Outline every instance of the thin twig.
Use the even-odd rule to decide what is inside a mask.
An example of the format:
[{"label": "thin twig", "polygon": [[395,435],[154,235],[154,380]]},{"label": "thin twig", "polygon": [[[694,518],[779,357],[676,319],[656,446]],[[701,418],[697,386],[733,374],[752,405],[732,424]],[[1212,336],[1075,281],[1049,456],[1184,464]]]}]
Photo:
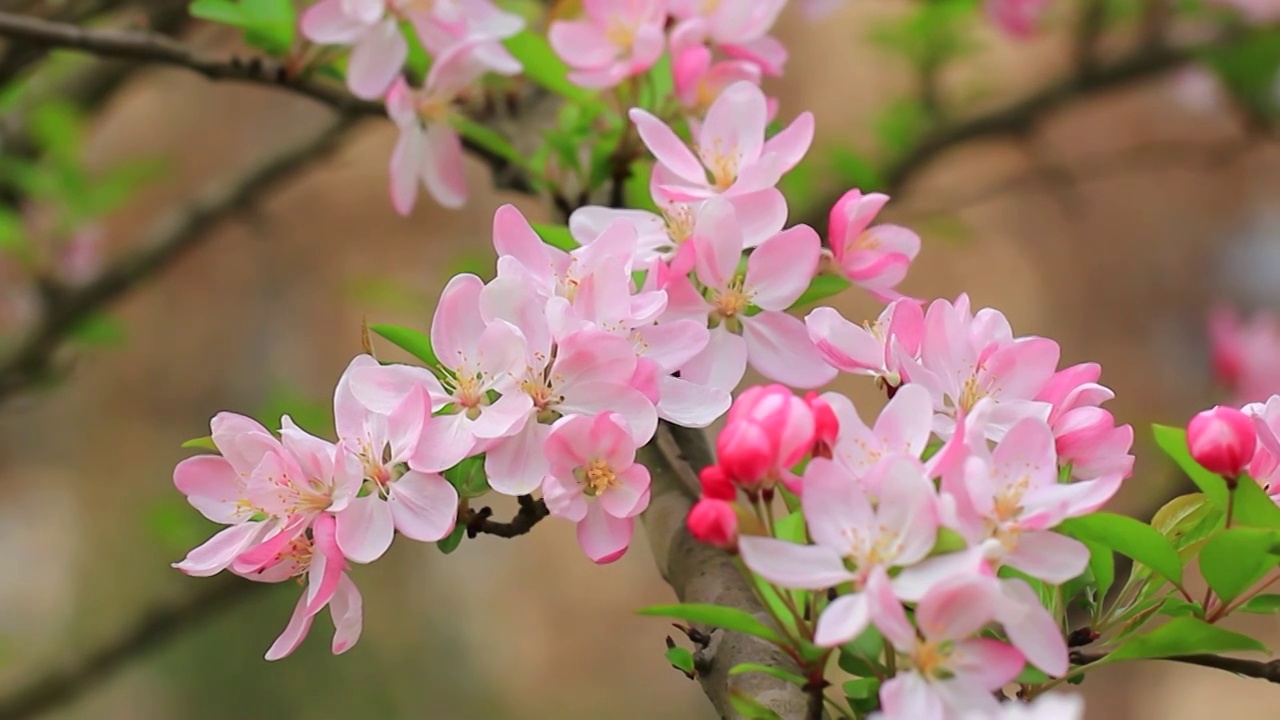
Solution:
[{"label": "thin twig", "polygon": [[160,221],[137,249],[117,260],[88,284],[73,288],[47,285],[43,288],[44,312],[38,323],[13,350],[0,357],[0,402],[50,376],[56,352],[78,325],[137,286],[149,280],[211,236],[210,229],[304,166],[325,155],[345,132],[357,122],[357,117],[348,115],[335,119],[319,132],[272,155],[236,180],[208,191],[185,207]]},{"label": "thin twig", "polygon": [[475,538],[481,533],[509,539],[526,534],[543,519],[549,515],[549,511],[543,499],[536,500],[529,495],[520,495],[518,499],[520,509],[510,522],[491,521],[492,511],[488,506],[477,510],[466,509],[460,521],[465,527],[469,538]]},{"label": "thin twig", "polygon": [[7,720],[27,720],[49,712],[67,704],[102,682],[126,664],[160,647],[179,634],[196,628],[226,610],[253,596],[268,585],[229,576],[203,583],[200,593],[176,603],[160,606],[147,613],[139,623],[114,641],[80,657],[0,700],[0,718]]},{"label": "thin twig", "polygon": [[[1280,659],[1264,662],[1207,654],[1192,654],[1188,655],[1167,657],[1158,659],[1222,670],[1241,676],[1265,680],[1272,683],[1280,683]],[[1071,662],[1076,665],[1087,665],[1104,659],[1106,654],[1075,652],[1071,653]]]}]

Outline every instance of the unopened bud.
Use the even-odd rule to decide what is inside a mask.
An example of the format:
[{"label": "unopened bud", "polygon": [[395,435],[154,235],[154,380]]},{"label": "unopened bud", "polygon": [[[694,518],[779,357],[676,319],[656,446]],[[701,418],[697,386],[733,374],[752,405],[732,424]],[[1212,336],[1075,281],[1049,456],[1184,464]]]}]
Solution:
[{"label": "unopened bud", "polygon": [[738,517],[731,502],[713,499],[701,499],[691,510],[687,519],[687,525],[693,537],[701,542],[732,551],[736,548],[738,535]]},{"label": "unopened bud", "polygon": [[1191,455],[1200,465],[1232,481],[1242,473],[1254,456],[1257,443],[1256,432],[1252,420],[1242,411],[1231,407],[1217,406],[1211,409],[1203,411],[1194,416],[1187,426],[1187,443]]}]

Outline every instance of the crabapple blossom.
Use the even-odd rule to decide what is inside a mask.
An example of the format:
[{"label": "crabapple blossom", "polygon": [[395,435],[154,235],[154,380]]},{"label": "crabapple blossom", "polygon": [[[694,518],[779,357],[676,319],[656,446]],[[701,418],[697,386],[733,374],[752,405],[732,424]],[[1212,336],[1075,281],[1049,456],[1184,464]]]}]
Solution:
[{"label": "crabapple blossom", "polygon": [[1009,37],[1024,39],[1033,36],[1039,28],[1044,14],[1052,0],[985,0],[984,11],[991,22]]},{"label": "crabapple blossom", "polygon": [[[872,483],[878,476],[871,472],[879,463],[894,457],[919,458],[929,441],[932,416],[932,404],[928,392],[920,386],[908,384],[901,386],[877,418],[873,427],[868,427],[861,419],[856,408],[846,396],[835,393],[824,393],[821,397],[832,410],[838,424],[838,431],[831,446],[831,457],[844,471],[866,483]],[[878,489],[873,486],[868,488],[874,493]]]},{"label": "crabapple blossom", "polygon": [[[715,61],[712,49],[705,44],[705,32],[701,23],[688,22],[678,25],[672,32],[669,39],[669,51],[671,56],[674,93],[685,110],[697,116],[703,115],[726,88],[736,82],[746,82],[759,86],[763,75],[759,65],[748,60],[730,59]],[[776,112],[776,103],[770,102],[770,118]]]},{"label": "crabapple blossom", "polygon": [[669,12],[683,21],[674,32],[686,32],[702,36],[732,57],[747,60],[758,65],[763,72],[772,75],[780,75],[787,58],[787,52],[784,46],[768,33],[786,4],[786,0],[668,0]]},{"label": "crabapple blossom", "polygon": [[488,41],[481,40],[457,43],[436,57],[422,89],[412,89],[403,77],[396,78],[387,93],[386,104],[388,114],[399,129],[400,134],[390,160],[390,190],[393,206],[402,215],[409,215],[416,201],[418,185],[422,185],[443,206],[453,208],[463,206],[467,197],[462,142],[450,125],[451,104],[460,92],[489,70],[510,76],[520,71],[521,65],[498,45],[498,52],[492,49]]},{"label": "crabapple blossom", "polygon": [[[336,513],[338,544],[345,556],[359,563],[373,562],[389,548],[396,530],[412,540],[435,542],[447,536],[454,529],[459,499],[455,487],[437,473],[459,463],[469,452],[471,447],[438,430],[452,426],[446,417],[431,416],[431,396],[441,394],[438,383],[431,390],[424,385],[415,386],[396,407],[386,414],[376,412],[360,402],[359,383],[378,383],[377,372],[383,370],[370,355],[361,355],[352,360],[335,390],[334,413],[338,436],[360,457],[367,494],[354,498],[345,509]],[[387,368],[386,374],[396,373],[396,368]]]},{"label": "crabapple blossom", "polygon": [[1052,405],[1048,420],[1054,434],[1059,466],[1070,467],[1071,476],[1078,480],[1090,480],[1109,475],[1127,477],[1132,473],[1134,458],[1130,452],[1133,440],[1133,429],[1130,425],[1117,426],[1113,416],[1098,405],[1113,398],[1115,393],[1097,382],[1101,375],[1101,367],[1095,363],[1084,363],[1059,370],[1049,381],[1035,399]]},{"label": "crabapple blossom", "polygon": [[674,317],[705,318],[712,327],[712,340],[706,351],[708,364],[732,386],[740,379],[740,359],[744,356],[752,366],[771,379],[797,387],[816,387],[833,379],[836,370],[823,361],[810,342],[802,322],[784,311],[807,289],[818,261],[820,241],[813,229],[803,225],[794,226],[761,243],[749,256],[744,273],[738,269],[743,247],[743,234],[730,204],[722,199],[710,199],[703,211],[710,213],[706,234],[695,236],[695,276],[708,293],[704,298],[684,276],[673,277],[665,287],[669,296],[669,311]]},{"label": "crabapple blossom", "polygon": [[985,578],[960,576],[937,583],[916,603],[914,627],[889,583],[873,583],[867,590],[867,601],[871,620],[899,655],[898,674],[881,686],[880,699],[886,717],[905,718],[930,718],[997,717],[1001,706],[992,693],[1014,679],[1022,670],[1025,662],[1023,654],[1013,647],[998,640],[977,636],[978,632],[993,621],[1000,601],[996,587]]},{"label": "crabapple blossom", "polygon": [[667,17],[664,0],[583,0],[585,18],[578,20],[552,22],[547,36],[554,50],[572,70],[567,77],[570,81],[586,88],[603,89],[614,87],[627,78],[643,73],[655,64],[664,51],[664,27]]},{"label": "crabapple blossom", "polygon": [[1213,369],[1219,380],[1232,394],[1232,404],[1260,402],[1280,391],[1280,318],[1270,311],[1259,311],[1244,321],[1232,307],[1223,305],[1215,308],[1209,318],[1209,335]]},{"label": "crabapple blossom", "polygon": [[686,523],[691,535],[698,541],[727,550],[733,550],[738,544],[738,518],[733,503],[720,499],[705,497],[697,502],[690,511]]},{"label": "crabapple blossom", "polygon": [[815,308],[804,320],[810,338],[819,354],[831,365],[841,371],[856,374],[869,375],[892,387],[900,383],[900,357],[918,357],[923,336],[924,314],[919,302],[905,298],[889,303],[874,324],[858,325],[844,318],[832,307]]},{"label": "crabapple blossom", "polygon": [[604,564],[616,560],[627,550],[632,537],[635,517],[648,506],[650,477],[647,468],[635,462],[636,443],[623,418],[616,413],[604,412],[595,416],[575,415],[558,420],[545,440],[549,471],[542,483],[543,495],[551,514],[577,523],[577,538],[582,549],[593,562]]},{"label": "crabapple blossom", "polygon": [[1249,477],[1253,478],[1268,494],[1273,500],[1280,504],[1280,433],[1280,396],[1273,396],[1264,403],[1255,403],[1244,407],[1243,412],[1251,418],[1256,432],[1257,446],[1255,453],[1247,468]]},{"label": "crabapple blossom", "polygon": [[1238,477],[1248,466],[1254,456],[1258,442],[1258,435],[1253,419],[1240,410],[1230,407],[1217,406],[1196,414],[1187,425],[1187,444],[1191,455],[1199,464],[1213,472],[1231,479]]},{"label": "crabapple blossom", "polygon": [[[935,493],[918,462],[901,456],[882,465],[878,496],[871,496],[865,484],[832,461],[817,457],[811,461],[804,475],[802,506],[814,545],[801,545],[771,538],[743,537],[738,544],[744,561],[753,572],[782,587],[820,589],[854,581],[859,587],[870,584],[873,572],[911,565],[923,559],[934,546],[938,525]],[[867,598],[857,592],[836,598],[819,619],[814,641],[821,646],[836,646],[853,639],[867,627]]]},{"label": "crabapple blossom", "polygon": [[887,303],[903,297],[893,288],[904,278],[911,263],[920,250],[920,237],[906,227],[884,224],[869,227],[876,215],[889,200],[889,196],[879,193],[863,194],[855,188],[845,193],[830,211],[828,242],[832,259],[842,275],[867,290],[875,297]]},{"label": "crabapple blossom", "polygon": [[752,387],[741,394],[730,409],[723,429],[716,442],[719,467],[734,484],[755,491],[763,482],[766,489],[771,489],[775,482],[790,477],[789,469],[811,451],[815,435],[815,420],[809,404],[781,385]]},{"label": "crabapple blossom", "polygon": [[712,104],[696,133],[696,154],[665,124],[655,116],[639,108],[633,108],[629,114],[645,144],[657,160],[654,183],[664,199],[670,201],[694,201],[716,196],[733,197],[774,187],[782,176],[802,159],[813,140],[813,115],[804,112],[786,128],[771,138],[765,138],[769,104],[760,88],[748,82],[737,82],[725,89]]},{"label": "crabapple blossom", "polygon": [[518,16],[500,11],[487,0],[436,0],[427,3],[399,0],[322,0],[306,10],[301,19],[301,33],[316,43],[353,46],[346,72],[347,85],[358,98],[371,99],[382,96],[392,85],[408,58],[409,45],[399,28],[399,22],[404,19],[412,24],[425,47],[434,54],[441,57],[449,53],[455,44],[479,46],[472,51],[476,59],[499,71],[515,62],[497,41],[515,35],[524,25]]}]

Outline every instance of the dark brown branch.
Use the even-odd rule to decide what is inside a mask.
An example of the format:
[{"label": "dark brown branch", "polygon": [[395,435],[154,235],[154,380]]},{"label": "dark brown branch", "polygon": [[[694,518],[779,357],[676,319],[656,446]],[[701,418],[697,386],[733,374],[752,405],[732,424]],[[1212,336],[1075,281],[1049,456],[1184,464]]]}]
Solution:
[{"label": "dark brown branch", "polygon": [[481,534],[486,534],[509,539],[526,534],[543,519],[549,515],[549,511],[543,499],[536,500],[529,495],[518,496],[520,509],[510,522],[491,521],[492,511],[490,507],[484,507],[479,510],[466,509],[459,521],[466,527],[468,538],[474,538]]},{"label": "dark brown branch", "polygon": [[345,116],[332,121],[321,131],[270,156],[236,180],[211,190],[157,224],[138,248],[110,265],[90,283],[73,289],[47,284],[43,289],[44,313],[34,328],[10,353],[0,357],[0,403],[22,390],[49,377],[56,352],[78,325],[135,287],[149,280],[210,237],[213,227],[307,164],[325,155],[357,120],[354,116]]},{"label": "dark brown branch", "polygon": [[[200,54],[183,43],[158,33],[107,29],[85,29],[71,24],[54,22],[8,13],[0,13],[0,36],[47,46],[81,51],[95,55],[129,61],[173,66],[188,69],[215,81],[224,80],[260,85],[289,91],[327,105],[343,114],[385,116],[385,107],[382,102],[357,99],[338,86],[291,73],[282,65],[270,59],[255,56],[245,59],[240,57],[216,58]],[[464,145],[468,151],[491,167],[499,187],[527,193],[533,190],[523,173],[514,172],[510,161],[464,138]]]},{"label": "dark brown branch", "polygon": [[177,603],[159,607],[144,616],[138,624],[124,633],[115,641],[77,659],[0,700],[0,718],[7,720],[25,720],[43,715],[72,701],[108,678],[124,665],[162,646],[176,635],[195,628],[254,595],[267,585],[229,576],[204,582],[200,593]]},{"label": "dark brown branch", "polygon": [[[1241,676],[1265,680],[1272,683],[1280,683],[1280,660],[1275,660],[1263,662],[1208,654],[1195,654],[1191,655],[1177,656],[1158,659],[1222,670]],[[1106,654],[1075,652],[1071,653],[1071,663],[1078,665],[1085,665],[1104,659]]]},{"label": "dark brown branch", "polygon": [[[660,572],[682,602],[715,604],[746,610],[769,624],[768,616],[730,554],[695,541],[685,528],[685,519],[698,493],[697,472],[712,462],[711,451],[702,432],[662,423],[653,441],[640,450],[639,460],[649,468],[652,478],[650,507],[641,517]],[[737,664],[752,662],[799,672],[794,663],[776,648],[763,640],[737,633],[699,628],[711,637],[711,644],[695,653],[701,687],[722,718],[737,717],[729,701],[730,692],[743,693],[777,712],[783,720],[800,720],[807,717],[810,699],[802,688],[762,673],[727,674]]]}]

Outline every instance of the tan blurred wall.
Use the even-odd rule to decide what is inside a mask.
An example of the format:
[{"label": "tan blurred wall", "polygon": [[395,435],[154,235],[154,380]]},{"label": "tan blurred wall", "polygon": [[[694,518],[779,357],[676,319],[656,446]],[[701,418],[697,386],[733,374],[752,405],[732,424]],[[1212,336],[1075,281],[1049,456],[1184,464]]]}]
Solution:
[{"label": "tan blurred wall", "polygon": [[[168,480],[181,441],[204,433],[208,417],[222,409],[252,410],[278,380],[321,400],[358,346],[361,317],[425,326],[430,306],[407,313],[352,298],[351,285],[372,277],[387,278],[434,299],[459,255],[490,257],[488,225],[495,204],[514,200],[530,213],[542,212],[526,200],[490,194],[482,168],[472,167],[473,200],[464,212],[443,212],[424,197],[412,219],[395,216],[386,197],[386,162],[395,136],[390,124],[371,120],[332,158],[217,231],[217,238],[117,310],[129,329],[128,347],[95,352],[54,394],[4,408],[0,427],[0,682],[16,681],[114,634],[150,601],[191,591],[198,583],[167,568],[185,549],[159,538],[146,517],[183,506]],[[618,564],[600,570],[578,554],[570,525],[550,521],[519,542],[478,539],[447,559],[432,548],[400,542],[389,558],[354,574],[365,594],[366,635],[348,656],[329,658],[325,618],[299,656],[270,666],[259,658],[287,617],[296,587],[277,587],[266,603],[233,613],[134,667],[64,715],[76,718],[295,717],[711,718],[695,683],[684,681],[662,659],[665,626],[630,611],[670,599],[641,542]],[[1159,82],[1086,102],[1052,118],[1025,142],[993,141],[960,148],[932,166],[894,203],[900,219],[924,229],[926,246],[904,289],[923,298],[969,292],[977,304],[1003,308],[1019,332],[1057,338],[1067,361],[1099,360],[1119,397],[1112,411],[1137,427],[1142,451],[1149,421],[1179,422],[1214,397],[1207,381],[1201,326],[1206,304],[1218,291],[1217,267],[1231,230],[1280,191],[1280,152],[1259,148],[1219,168],[1164,165],[1076,183],[1069,192],[1028,181],[954,213],[964,227],[959,237],[919,213],[1046,162],[1065,165],[1159,137],[1210,142],[1230,136],[1231,124],[1182,110]],[[124,247],[155,214],[250,162],[273,144],[316,126],[320,115],[311,104],[260,90],[212,85],[180,72],[145,74],[111,106],[95,133],[95,162],[160,155],[170,174],[109,224],[113,241]],[[817,26],[788,17],[782,29],[795,53],[786,84],[778,86],[786,116],[808,107],[818,115],[819,143],[868,139],[871,112],[904,88],[904,71],[859,39],[884,8],[855,7]],[[1274,717],[1280,690],[1205,670],[1145,666],[1086,681],[1091,718]],[[1059,69],[1060,46],[1049,40],[981,55],[947,83],[959,95],[976,86],[997,101],[1003,85],[1027,89]],[[1118,506],[1141,510],[1174,491],[1161,462],[1146,451]],[[838,304],[852,318],[875,314],[872,301],[853,293]],[[869,415],[880,401],[865,384],[841,380]],[[1258,624],[1275,636],[1273,619]]]}]

